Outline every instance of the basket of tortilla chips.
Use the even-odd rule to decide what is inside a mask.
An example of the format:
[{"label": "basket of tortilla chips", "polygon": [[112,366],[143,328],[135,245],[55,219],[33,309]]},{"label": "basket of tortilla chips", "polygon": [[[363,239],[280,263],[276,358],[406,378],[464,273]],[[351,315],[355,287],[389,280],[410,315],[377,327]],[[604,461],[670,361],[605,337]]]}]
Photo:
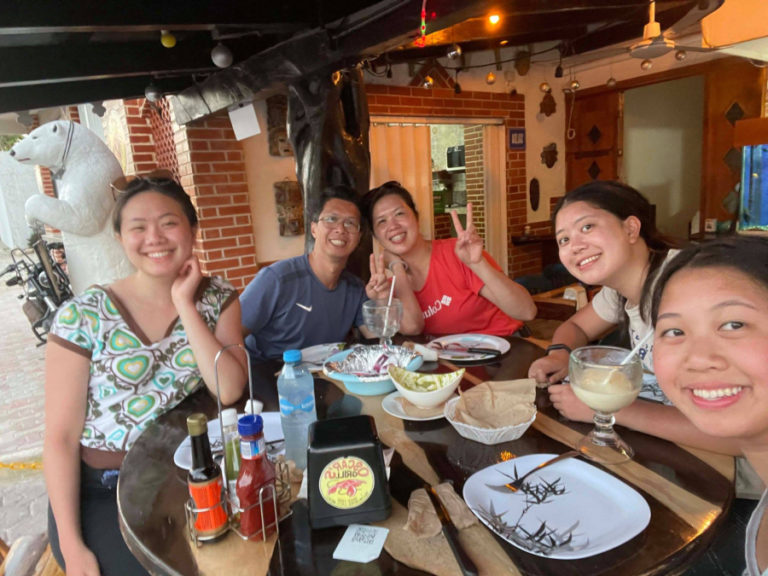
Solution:
[{"label": "basket of tortilla chips", "polygon": [[462,437],[488,445],[515,440],[521,437],[535,419],[536,415],[535,399],[536,385],[534,378],[508,381],[484,382],[466,391],[460,392],[460,397],[449,400],[444,406],[444,415],[451,424]]}]

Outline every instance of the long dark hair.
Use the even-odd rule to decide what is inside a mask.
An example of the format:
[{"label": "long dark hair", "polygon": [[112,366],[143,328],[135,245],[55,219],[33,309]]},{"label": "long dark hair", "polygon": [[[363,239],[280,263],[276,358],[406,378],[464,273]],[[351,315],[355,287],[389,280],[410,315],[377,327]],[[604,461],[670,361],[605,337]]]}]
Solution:
[{"label": "long dark hair", "polygon": [[654,288],[651,303],[651,318],[655,326],[658,317],[660,302],[664,291],[671,278],[679,271],[689,268],[697,269],[712,268],[729,268],[740,272],[768,291],[768,238],[753,236],[730,236],[724,238],[693,245],[683,250],[671,260],[660,274]]},{"label": "long dark hair", "polygon": [[[554,226],[557,215],[562,208],[576,202],[584,202],[599,209],[609,212],[622,221],[633,215],[640,221],[640,235],[649,249],[648,270],[642,289],[642,300],[640,304],[641,317],[647,322],[650,296],[655,279],[670,249],[680,247],[683,243],[660,233],[656,227],[654,209],[648,200],[633,187],[617,181],[591,181],[572,190],[559,200],[553,212],[552,221]],[[623,310],[627,298],[621,297],[621,309]],[[627,324],[625,316],[623,324]]]},{"label": "long dark hair", "polygon": [[410,192],[397,181],[388,181],[376,188],[371,189],[361,200],[361,209],[364,218],[368,226],[373,230],[373,210],[378,201],[384,197],[390,195],[398,195],[414,213],[418,220],[418,212]]}]

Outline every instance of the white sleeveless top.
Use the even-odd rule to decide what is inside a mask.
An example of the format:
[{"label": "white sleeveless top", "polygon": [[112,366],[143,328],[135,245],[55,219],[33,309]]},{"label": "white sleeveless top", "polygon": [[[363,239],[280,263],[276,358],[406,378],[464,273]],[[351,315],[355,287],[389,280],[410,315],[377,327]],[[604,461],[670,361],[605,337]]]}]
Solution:
[{"label": "white sleeveless top", "polygon": [[767,513],[768,503],[768,490],[766,490],[762,496],[749,521],[746,531],[745,547],[746,559],[746,565],[745,576],[768,576],[768,569],[761,573],[757,563],[757,553],[756,544],[759,526],[762,518]]}]

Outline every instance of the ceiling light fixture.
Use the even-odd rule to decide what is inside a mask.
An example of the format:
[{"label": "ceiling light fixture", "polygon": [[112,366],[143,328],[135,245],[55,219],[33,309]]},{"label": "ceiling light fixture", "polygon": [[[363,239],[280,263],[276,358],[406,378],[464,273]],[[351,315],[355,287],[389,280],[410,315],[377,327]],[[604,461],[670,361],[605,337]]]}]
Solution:
[{"label": "ceiling light fixture", "polygon": [[555,70],[554,77],[557,78],[562,78],[564,73],[562,65],[562,62],[564,47],[561,43],[558,49],[560,55],[558,64]]},{"label": "ceiling light fixture", "polygon": [[497,25],[500,21],[500,17],[499,15],[494,13],[489,16],[489,20],[490,24],[495,25]]},{"label": "ceiling light fixture", "polygon": [[493,85],[496,81],[496,76],[493,71],[492,71],[487,74],[485,81],[486,80],[487,85]]},{"label": "ceiling light fixture", "polygon": [[161,44],[166,48],[171,48],[175,47],[177,41],[175,36],[168,30],[161,30]]},{"label": "ceiling light fixture", "polygon": [[540,84],[539,88],[541,92],[547,93],[551,92],[551,87],[548,82],[545,81]]},{"label": "ceiling light fixture", "polygon": [[449,48],[446,55],[448,59],[453,60],[460,58],[462,54],[462,50],[459,44],[453,43]]},{"label": "ceiling light fixture", "polygon": [[162,91],[153,83],[155,82],[151,82],[145,89],[145,98],[149,101],[153,103],[157,102],[162,99],[163,95]]},{"label": "ceiling light fixture", "polygon": [[580,84],[578,80],[574,79],[570,81],[570,89],[573,91],[575,91],[579,89],[580,88]]},{"label": "ceiling light fixture", "polygon": [[211,50],[211,60],[218,68],[228,68],[233,62],[233,54],[229,48],[220,42]]}]

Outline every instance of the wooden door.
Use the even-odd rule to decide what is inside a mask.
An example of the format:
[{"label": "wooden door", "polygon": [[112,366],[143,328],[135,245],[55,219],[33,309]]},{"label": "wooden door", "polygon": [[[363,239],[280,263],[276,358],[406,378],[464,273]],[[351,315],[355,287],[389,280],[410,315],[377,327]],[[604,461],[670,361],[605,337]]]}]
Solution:
[{"label": "wooden door", "polygon": [[567,95],[566,105],[570,120],[566,127],[566,189],[570,190],[592,180],[615,180],[619,178],[621,149],[621,94],[616,91],[608,91],[599,94],[585,95],[575,93],[575,104],[573,94]]}]

